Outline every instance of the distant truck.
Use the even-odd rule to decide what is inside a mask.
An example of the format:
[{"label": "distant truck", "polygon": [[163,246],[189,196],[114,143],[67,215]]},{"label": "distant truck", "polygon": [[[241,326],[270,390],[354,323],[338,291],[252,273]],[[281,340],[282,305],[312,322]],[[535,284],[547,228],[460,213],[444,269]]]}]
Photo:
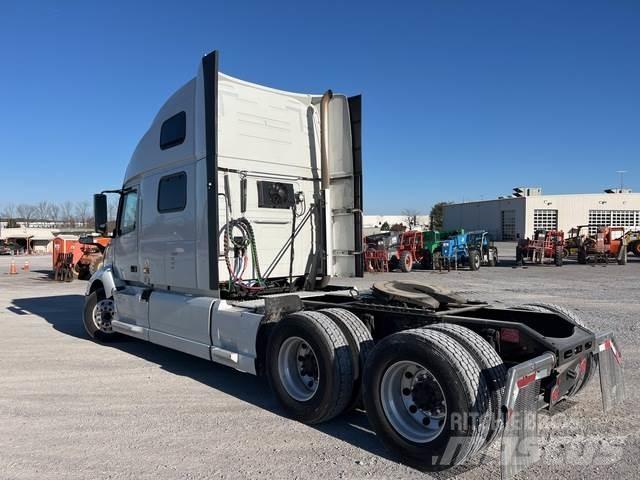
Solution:
[{"label": "distant truck", "polygon": [[[91,277],[86,290],[83,321],[87,334],[99,341],[111,341],[124,334],[187,353],[255,375],[267,375],[276,398],[289,416],[309,424],[323,423],[363,403],[370,424],[383,443],[405,463],[429,470],[440,470],[463,463],[502,438],[501,462],[504,479],[515,475],[536,459],[535,426],[539,407],[553,410],[559,402],[577,395],[599,368],[605,409],[609,409],[624,398],[619,352],[612,333],[593,333],[573,313],[551,305],[497,307],[411,280],[375,283],[369,292],[330,284],[331,277],[363,276],[361,99],[327,92],[318,95],[285,92],[230,77],[218,72],[218,53],[203,57],[197,75],[167,100],[136,147],[120,188],[110,191],[119,196],[116,228],[101,268]],[[96,230],[107,234],[107,191],[94,196]]]}]

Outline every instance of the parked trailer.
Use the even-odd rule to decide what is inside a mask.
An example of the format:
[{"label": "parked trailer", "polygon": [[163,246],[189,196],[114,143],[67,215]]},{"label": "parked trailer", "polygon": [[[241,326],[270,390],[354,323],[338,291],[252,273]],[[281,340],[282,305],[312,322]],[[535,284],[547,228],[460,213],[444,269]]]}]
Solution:
[{"label": "parked trailer", "polygon": [[[125,173],[119,201],[115,235],[105,254],[104,264],[87,286],[83,320],[89,336],[106,342],[123,333],[257,375],[267,375],[276,397],[291,417],[310,424],[325,422],[363,402],[372,427],[385,445],[405,463],[436,471],[463,463],[500,437],[503,476],[511,477],[536,459],[535,420],[539,408],[553,409],[560,402],[577,394],[599,368],[606,411],[624,398],[619,349],[611,333],[598,334],[583,326],[573,313],[552,305],[526,305],[510,308],[491,306],[422,284],[399,282],[375,284],[370,294],[329,285],[330,278],[363,275],[361,218],[362,204],[360,128],[360,96],[293,94],[241,81],[219,73],[217,52],[204,56],[198,74],[167,101],[140,142]],[[106,233],[106,194],[93,197],[97,231]]]}]

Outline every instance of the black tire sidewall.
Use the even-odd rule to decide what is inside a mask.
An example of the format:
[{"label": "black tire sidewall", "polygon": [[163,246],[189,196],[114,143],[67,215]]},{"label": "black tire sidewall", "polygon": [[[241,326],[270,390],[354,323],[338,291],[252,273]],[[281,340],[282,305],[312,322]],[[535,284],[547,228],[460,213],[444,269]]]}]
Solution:
[{"label": "black tire sidewall", "polygon": [[[312,322],[302,321],[293,314],[281,320],[275,327],[269,339],[267,350],[267,376],[272,389],[286,411],[293,417],[303,422],[312,424],[321,421],[330,408],[334,393],[337,389],[339,380],[336,376],[334,368],[335,354],[333,347],[325,337],[325,333]],[[307,401],[301,402],[291,397],[284,387],[280,378],[278,366],[278,357],[281,346],[286,339],[294,336],[302,338],[314,350],[318,363],[320,381],[314,396]]]},{"label": "black tire sidewall", "polygon": [[93,321],[93,311],[98,301],[106,298],[104,291],[100,289],[93,292],[86,297],[85,298],[85,303],[83,313],[83,323],[86,331],[90,338],[103,342],[108,342],[117,339],[119,334],[115,332],[107,333],[97,328],[97,327]]},{"label": "black tire sidewall", "polygon": [[84,327],[87,333],[90,337],[94,339],[98,339],[100,331],[96,326],[93,321],[93,311],[99,299],[98,296],[98,292],[94,291],[89,295],[85,298],[85,302],[83,314],[83,321]]},{"label": "black tire sidewall", "polygon": [[[469,412],[468,403],[463,388],[455,388],[460,385],[460,380],[446,359],[435,350],[426,348],[416,343],[405,343],[399,335],[398,338],[390,338],[376,348],[368,360],[363,383],[363,398],[368,417],[374,429],[388,449],[403,458],[406,463],[421,468],[432,470],[443,470],[452,465],[433,465],[431,461],[434,456],[438,460],[443,456],[452,437],[470,437],[472,432],[456,429],[451,417],[451,412]],[[441,434],[430,442],[418,444],[405,438],[396,431],[387,418],[381,403],[380,386],[384,374],[389,367],[400,361],[412,361],[420,364],[426,368],[435,376],[443,390],[447,404],[448,416]],[[453,455],[454,463],[457,456]]]},{"label": "black tire sidewall", "polygon": [[479,270],[481,261],[479,253],[475,250],[473,250],[469,252],[469,263],[470,269],[474,271]]},{"label": "black tire sidewall", "polygon": [[400,266],[403,272],[410,272],[412,269],[413,264],[413,260],[412,256],[410,252],[405,251],[401,254],[400,259]]}]

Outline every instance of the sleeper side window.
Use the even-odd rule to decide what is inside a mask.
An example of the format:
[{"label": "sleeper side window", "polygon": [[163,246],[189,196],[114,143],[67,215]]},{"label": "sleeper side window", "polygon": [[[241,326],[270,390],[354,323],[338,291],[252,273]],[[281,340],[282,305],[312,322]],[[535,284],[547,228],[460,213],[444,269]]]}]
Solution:
[{"label": "sleeper side window", "polygon": [[161,150],[165,150],[181,144],[184,142],[186,134],[186,113],[183,111],[175,115],[164,121],[161,127],[160,138],[160,146]]},{"label": "sleeper side window", "polygon": [[121,215],[119,227],[119,235],[125,235],[134,231],[136,228],[138,204],[138,194],[136,190],[125,193],[122,202]]},{"label": "sleeper side window", "polygon": [[185,172],[178,173],[163,177],[159,180],[157,207],[159,213],[164,213],[181,211],[185,209],[187,200],[187,177]]}]

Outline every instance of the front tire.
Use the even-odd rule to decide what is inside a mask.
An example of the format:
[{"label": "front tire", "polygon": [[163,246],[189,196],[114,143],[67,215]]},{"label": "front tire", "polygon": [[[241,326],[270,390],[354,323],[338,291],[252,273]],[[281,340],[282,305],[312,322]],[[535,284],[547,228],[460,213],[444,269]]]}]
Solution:
[{"label": "front tire", "polygon": [[83,317],[83,324],[88,335],[93,339],[106,342],[117,339],[118,334],[114,332],[111,325],[111,321],[116,317],[117,313],[115,308],[115,304],[112,298],[106,298],[104,290],[99,289],[86,296]]},{"label": "front tire", "polygon": [[275,325],[269,339],[266,355],[267,361],[267,374],[271,387],[280,403],[291,417],[308,424],[317,424],[330,420],[344,411],[352,398],[353,386],[353,366],[351,352],[348,342],[339,327],[329,318],[321,313],[301,311],[287,316]]},{"label": "front tire", "polygon": [[401,253],[400,260],[400,267],[403,272],[407,273],[411,271],[413,266],[413,258],[410,252],[406,251],[405,251]]},{"label": "front tire", "polygon": [[491,417],[487,384],[477,363],[460,344],[442,332],[426,329],[415,329],[396,333],[387,337],[377,344],[368,360],[364,375],[363,398],[370,423],[385,446],[407,464],[426,470],[443,470],[462,463],[482,446],[487,438]]},{"label": "front tire", "polygon": [[554,260],[555,266],[561,267],[563,264],[563,248],[559,246],[555,248],[554,256]]},{"label": "front tire", "polygon": [[433,258],[431,253],[429,250],[425,250],[423,254],[423,256],[421,260],[421,265],[423,269],[428,270],[432,270],[433,268]]},{"label": "front tire", "polygon": [[497,249],[494,248],[490,250],[490,258],[488,262],[489,267],[494,267],[498,265],[499,262],[498,253]]},{"label": "front tire", "polygon": [[469,266],[472,271],[476,271],[480,269],[481,263],[481,259],[480,254],[477,250],[473,250],[469,252]]}]

